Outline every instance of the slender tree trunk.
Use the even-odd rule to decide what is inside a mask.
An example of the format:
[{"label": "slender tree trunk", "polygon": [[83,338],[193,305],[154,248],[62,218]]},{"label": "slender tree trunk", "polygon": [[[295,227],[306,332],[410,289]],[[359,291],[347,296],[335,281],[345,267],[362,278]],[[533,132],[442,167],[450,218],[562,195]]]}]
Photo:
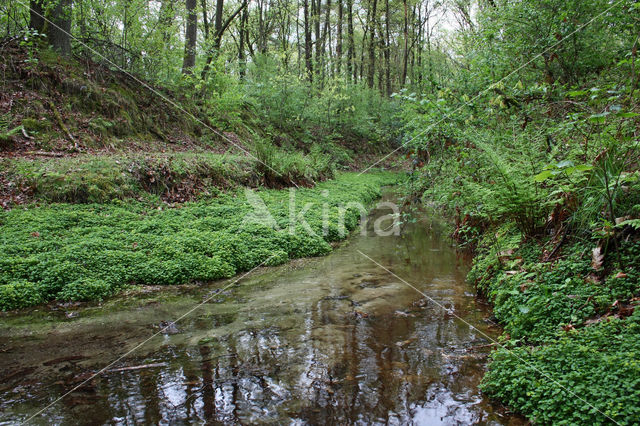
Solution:
[{"label": "slender tree trunk", "polygon": [[364,24],[364,28],[360,52],[360,61],[359,78],[361,82],[366,77],[364,73],[365,67],[365,55],[367,51],[367,42],[368,38],[367,38],[370,33],[371,13],[371,9],[370,6],[367,10],[366,20]]},{"label": "slender tree trunk", "polygon": [[[226,21],[222,22],[223,6],[223,0],[217,0],[216,7],[216,15],[214,23],[214,39],[201,74],[201,79],[205,80],[207,76],[214,58],[219,53],[222,42],[222,36],[235,17],[247,7],[247,0],[243,1],[239,7]],[[251,52],[251,46],[249,43],[248,46]],[[249,42],[248,37],[246,37],[247,42]]]},{"label": "slender tree trunk", "polygon": [[300,77],[301,63],[302,51],[301,47],[300,26],[299,12],[300,8],[300,0],[296,0],[296,36],[297,58],[297,69]]},{"label": "slender tree trunk", "polygon": [[324,26],[322,32],[321,55],[320,59],[321,71],[321,87],[324,85],[326,69],[325,56],[326,56],[327,42],[330,38],[329,30],[330,20],[331,0],[327,0],[325,7],[325,19]]},{"label": "slender tree trunk", "polygon": [[197,28],[197,15],[196,10],[197,4],[196,0],[186,0],[187,19],[186,23],[185,40],[185,49],[183,62],[182,73],[186,75],[192,75],[194,66],[195,66],[196,54]]},{"label": "slender tree trunk", "polygon": [[201,6],[203,18],[203,22],[204,36],[205,40],[209,40],[210,34],[210,25],[207,12],[208,9],[206,0],[201,0]]},{"label": "slender tree trunk", "polygon": [[[304,16],[304,22],[305,56],[305,62],[307,73],[307,75],[311,82],[313,82],[313,66],[312,55],[311,24],[311,19],[312,19],[309,8],[309,0],[303,0]],[[313,9],[313,3],[312,6]]]},{"label": "slender tree trunk", "polygon": [[416,64],[418,76],[417,77],[418,89],[422,91],[423,81],[422,54],[423,48],[423,31],[422,10],[422,6],[420,3],[418,6],[418,25],[417,52],[417,62]]},{"label": "slender tree trunk", "polygon": [[214,41],[213,46],[215,53],[220,49],[222,37],[223,14],[224,6],[224,0],[216,0],[216,11],[214,27]]},{"label": "slender tree trunk", "polygon": [[72,0],[59,0],[51,12],[51,20],[52,22],[45,26],[49,43],[63,56],[71,56],[71,37],[70,35],[72,23]]},{"label": "slender tree trunk", "polygon": [[240,79],[244,79],[246,71],[245,46],[245,33],[247,25],[248,19],[248,8],[244,8],[242,12],[240,23],[240,30],[238,54]]},{"label": "slender tree trunk", "polygon": [[321,0],[312,0],[313,17],[313,21],[315,33],[315,64],[316,74],[319,75],[321,66],[321,47],[322,49],[320,26]]},{"label": "slender tree trunk", "polygon": [[432,94],[435,90],[435,86],[434,84],[435,80],[433,74],[432,54],[431,37],[431,32],[430,19],[431,11],[429,8],[429,3],[427,0],[427,5],[425,11],[425,21],[426,27],[425,31],[426,35],[427,55],[428,67],[428,76],[429,84]]},{"label": "slender tree trunk", "polygon": [[348,73],[351,77],[352,74],[354,82],[357,82],[357,71],[354,66],[355,56],[354,47],[355,49],[354,40],[353,11],[353,0],[347,0],[347,21],[348,38],[347,43],[348,55]]},{"label": "slender tree trunk", "polygon": [[336,66],[337,74],[339,75],[341,74],[342,56],[342,45],[343,33],[342,29],[343,15],[343,0],[338,0],[338,16],[336,42],[336,60],[337,58]]},{"label": "slender tree trunk", "polygon": [[390,37],[390,19],[389,0],[385,0],[385,37],[386,37],[384,54],[385,64],[385,87],[387,96],[391,96],[391,79],[390,72],[391,74],[390,66],[391,68],[390,57],[391,42]]},{"label": "slender tree trunk", "polygon": [[406,83],[407,72],[408,60],[408,13],[407,0],[403,0],[404,14],[404,19],[403,28],[404,38],[403,61],[401,79],[400,83],[401,87],[404,87]]},{"label": "slender tree trunk", "polygon": [[369,50],[369,58],[368,81],[368,85],[371,89],[374,87],[375,67],[375,34],[376,20],[377,4],[377,0],[372,0],[371,13],[370,37]]}]

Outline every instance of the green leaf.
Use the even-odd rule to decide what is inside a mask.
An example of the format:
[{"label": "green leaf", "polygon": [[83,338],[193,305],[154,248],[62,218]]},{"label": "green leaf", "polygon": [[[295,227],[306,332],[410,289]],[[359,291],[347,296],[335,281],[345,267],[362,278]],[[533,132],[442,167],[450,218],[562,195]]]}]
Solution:
[{"label": "green leaf", "polygon": [[534,177],[534,180],[537,182],[542,182],[544,181],[553,175],[552,171],[550,170],[545,170],[543,171]]},{"label": "green leaf", "polygon": [[598,114],[594,114],[589,117],[588,120],[593,123],[600,124],[605,123],[606,119],[606,118],[609,114],[609,112],[605,112]]},{"label": "green leaf", "polygon": [[573,162],[570,160],[565,160],[556,164],[556,168],[562,168],[560,169],[568,167],[573,166]]},{"label": "green leaf", "polygon": [[589,92],[585,90],[579,90],[577,91],[573,91],[567,92],[567,96],[570,97],[578,97],[587,95]]}]

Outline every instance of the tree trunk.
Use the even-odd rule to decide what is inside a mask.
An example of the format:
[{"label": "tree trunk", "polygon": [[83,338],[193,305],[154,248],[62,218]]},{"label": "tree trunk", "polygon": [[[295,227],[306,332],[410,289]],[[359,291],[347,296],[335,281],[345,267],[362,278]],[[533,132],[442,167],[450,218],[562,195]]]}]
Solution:
[{"label": "tree trunk", "polygon": [[210,23],[208,17],[207,11],[208,9],[206,0],[201,0],[201,5],[203,21],[204,37],[205,40],[209,40],[210,34]]},{"label": "tree trunk", "polygon": [[315,64],[316,74],[320,74],[321,46],[322,48],[321,41],[320,23],[321,5],[321,0],[312,0],[313,20],[314,27],[315,33]]},{"label": "tree trunk", "polygon": [[59,0],[51,13],[51,21],[53,22],[46,26],[49,43],[63,56],[71,56],[71,34],[70,36],[72,21],[72,0]]},{"label": "tree trunk", "polygon": [[377,0],[372,0],[371,14],[369,53],[368,85],[370,88],[374,88],[375,66],[375,34],[376,20],[377,4]]},{"label": "tree trunk", "polygon": [[[230,24],[240,12],[247,8],[247,1],[245,0],[239,7],[226,21],[222,22],[223,4],[223,0],[217,0],[216,7],[216,15],[214,25],[214,38],[212,46],[209,51],[201,75],[201,79],[205,80],[207,76],[214,58],[214,56],[218,54],[221,47],[222,37],[224,33]],[[250,52],[252,47],[249,44]],[[246,39],[249,41],[247,36]]]},{"label": "tree trunk", "polygon": [[43,33],[45,25],[45,19],[44,21],[45,12],[42,4],[43,0],[30,0],[30,17],[29,28],[38,32],[39,33]]},{"label": "tree trunk", "polygon": [[348,69],[348,74],[353,75],[354,83],[357,79],[357,72],[354,66],[355,55],[354,48],[354,37],[353,14],[353,0],[347,0],[347,4],[348,36],[347,44],[348,54],[348,63],[347,61]]},{"label": "tree trunk", "polygon": [[186,0],[187,19],[186,23],[185,40],[185,49],[183,62],[182,73],[186,75],[192,75],[194,66],[195,66],[196,54],[197,28],[197,19],[196,8],[197,4],[196,0]]},{"label": "tree trunk", "polygon": [[386,37],[384,54],[385,64],[385,87],[387,96],[391,96],[391,90],[390,67],[390,51],[391,47],[390,42],[390,21],[389,0],[385,0],[385,39]]},{"label": "tree trunk", "polygon": [[338,0],[338,16],[337,29],[336,52],[336,57],[337,61],[336,66],[337,73],[339,76],[341,72],[342,56],[342,42],[343,36],[342,32],[343,10],[343,0]]},{"label": "tree trunk", "polygon": [[403,0],[404,12],[404,39],[403,60],[402,71],[400,84],[403,89],[406,83],[408,60],[408,19],[407,0]]},{"label": "tree trunk", "polygon": [[418,21],[419,25],[418,27],[417,50],[417,59],[416,64],[418,76],[417,75],[418,88],[421,92],[422,88],[423,76],[422,61],[423,39],[423,30],[422,11],[422,7],[420,3],[418,6]]},{"label": "tree trunk", "polygon": [[223,14],[224,0],[216,0],[216,11],[214,27],[214,38],[213,49],[217,52],[221,46],[223,18]]},{"label": "tree trunk", "polygon": [[[323,86],[325,78],[326,68],[325,60],[327,41],[330,35],[329,32],[330,16],[331,4],[331,0],[327,0],[325,7],[325,20],[323,29],[322,34],[322,41],[321,45],[320,54],[321,78],[321,87]],[[317,1],[320,2],[320,0]]]},{"label": "tree trunk", "polygon": [[304,28],[305,50],[305,61],[307,72],[308,77],[312,83],[313,81],[313,66],[312,55],[311,24],[311,19],[309,7],[309,0],[304,0],[303,6],[304,10]]},{"label": "tree trunk", "polygon": [[246,71],[245,46],[245,32],[247,27],[248,17],[248,8],[244,8],[242,12],[240,23],[240,29],[238,54],[239,66],[240,70],[239,71],[241,80],[245,78]]}]

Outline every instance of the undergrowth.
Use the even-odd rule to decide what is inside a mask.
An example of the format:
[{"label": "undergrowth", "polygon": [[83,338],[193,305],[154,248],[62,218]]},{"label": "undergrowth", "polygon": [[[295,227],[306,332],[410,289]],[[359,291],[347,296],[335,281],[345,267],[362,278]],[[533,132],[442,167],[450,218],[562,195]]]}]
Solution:
[{"label": "undergrowth", "polygon": [[[101,300],[130,285],[141,284],[173,285],[197,281],[208,281],[231,276],[259,265],[264,261],[273,266],[295,258],[323,255],[331,251],[330,243],[346,237],[338,232],[339,215],[346,214],[345,228],[352,231],[357,225],[361,213],[353,207],[341,214],[341,206],[356,200],[366,205],[379,196],[381,186],[395,181],[397,175],[382,172],[367,175],[343,174],[337,180],[320,183],[314,187],[296,190],[296,209],[292,214],[288,208],[289,190],[262,190],[258,194],[276,223],[267,224],[245,219],[254,212],[249,199],[240,191],[221,194],[217,197],[181,204],[176,208],[151,208],[146,204],[132,200],[101,204],[54,204],[49,206],[20,208],[0,213],[0,247],[0,309],[6,310],[22,308],[55,300]],[[323,206],[327,203],[329,223],[327,231],[323,233]],[[298,214],[302,214],[315,234],[310,234],[303,226]],[[305,210],[306,203],[312,203],[311,208]]]},{"label": "undergrowth", "polygon": [[[503,326],[502,347],[493,353],[481,389],[540,424],[606,424],[613,420],[620,424],[633,424],[640,415],[640,357],[638,311],[640,303],[640,153],[638,96],[624,83],[595,78],[586,86],[535,83],[525,86],[519,80],[510,87],[502,84],[474,104],[459,102],[459,93],[445,88],[437,94],[438,99],[401,94],[405,102],[405,121],[415,169],[406,188],[409,195],[442,208],[456,222],[453,236],[461,247],[476,254],[468,279],[493,305],[493,320]],[[436,117],[451,112],[452,118],[428,128]]]}]

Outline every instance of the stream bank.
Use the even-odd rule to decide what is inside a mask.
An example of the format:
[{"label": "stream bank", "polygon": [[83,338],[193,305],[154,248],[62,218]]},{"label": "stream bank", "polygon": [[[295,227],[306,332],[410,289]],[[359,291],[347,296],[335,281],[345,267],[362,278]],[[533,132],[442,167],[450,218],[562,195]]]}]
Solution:
[{"label": "stream bank", "polygon": [[[312,423],[390,423],[407,422],[438,424],[519,424],[523,421],[485,399],[477,387],[484,371],[490,341],[455,317],[460,317],[493,338],[501,331],[486,320],[490,313],[475,299],[473,289],[464,281],[470,264],[456,253],[436,220],[424,217],[416,223],[405,225],[400,236],[380,237],[371,232],[371,219],[366,235],[355,234],[328,256],[262,269],[224,291],[123,360],[43,412],[37,420],[62,423],[192,422],[255,423],[291,422]],[[2,318],[0,364],[14,376],[4,378],[0,404],[5,423],[24,420],[156,332],[163,323],[178,317],[232,280],[201,287],[109,302],[102,313],[98,307],[77,310],[76,315],[63,321],[47,319],[43,312],[37,317],[13,316]],[[365,253],[448,309],[443,310],[359,253]],[[371,218],[390,212],[374,209]],[[116,370],[139,365],[149,368]]]}]

